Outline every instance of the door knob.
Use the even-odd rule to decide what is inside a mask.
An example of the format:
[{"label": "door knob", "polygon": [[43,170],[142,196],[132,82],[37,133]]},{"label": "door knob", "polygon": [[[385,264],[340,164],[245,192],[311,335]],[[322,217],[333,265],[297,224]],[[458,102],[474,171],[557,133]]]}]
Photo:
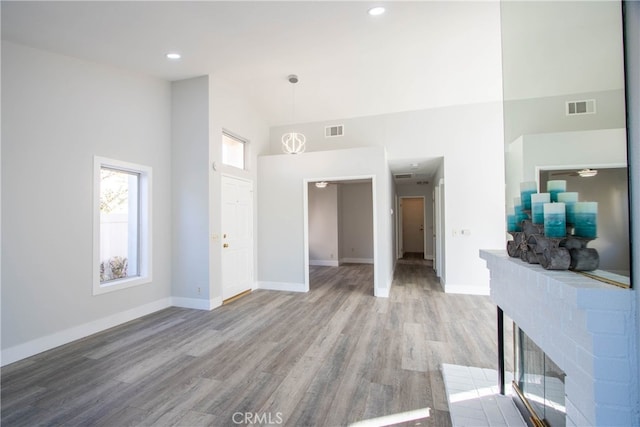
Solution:
[{"label": "door knob", "polygon": [[229,244],[228,243],[224,243],[223,246],[223,248],[228,248],[229,246]]}]

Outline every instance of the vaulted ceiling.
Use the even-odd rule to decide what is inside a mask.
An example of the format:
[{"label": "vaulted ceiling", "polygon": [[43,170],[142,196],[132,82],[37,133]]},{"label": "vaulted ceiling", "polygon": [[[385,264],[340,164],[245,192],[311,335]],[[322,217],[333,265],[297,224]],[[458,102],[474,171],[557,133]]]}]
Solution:
[{"label": "vaulted ceiling", "polygon": [[[327,120],[499,100],[501,95],[500,8],[498,2],[433,1],[383,2],[387,13],[371,17],[366,10],[381,2],[358,1],[196,1],[22,2],[2,1],[2,35],[5,40],[171,80],[211,74],[241,88],[264,115],[270,125]],[[174,51],[182,53],[182,60],[168,61],[164,54]],[[300,80],[294,89],[287,79],[288,74],[297,74]],[[295,89],[295,116],[291,112]]]}]

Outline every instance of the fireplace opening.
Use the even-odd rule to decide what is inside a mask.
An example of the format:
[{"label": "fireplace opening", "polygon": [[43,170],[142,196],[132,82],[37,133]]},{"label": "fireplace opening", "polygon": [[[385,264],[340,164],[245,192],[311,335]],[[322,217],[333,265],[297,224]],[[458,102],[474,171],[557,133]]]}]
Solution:
[{"label": "fireplace opening", "polygon": [[548,426],[553,427],[564,427],[566,423],[565,395],[564,386],[565,373],[527,336],[525,332],[514,324],[514,378],[513,382],[514,398],[516,405],[529,425],[536,427]]}]

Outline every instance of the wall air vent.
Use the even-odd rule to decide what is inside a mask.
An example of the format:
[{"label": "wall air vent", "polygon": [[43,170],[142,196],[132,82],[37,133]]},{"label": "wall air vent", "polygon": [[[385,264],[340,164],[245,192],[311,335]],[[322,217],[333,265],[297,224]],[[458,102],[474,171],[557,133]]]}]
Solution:
[{"label": "wall air vent", "polygon": [[333,125],[331,126],[326,126],[325,129],[325,136],[326,138],[335,137],[340,137],[344,135],[344,125]]},{"label": "wall air vent", "polygon": [[405,179],[412,178],[413,174],[411,173],[404,173],[400,174],[396,174],[395,177],[397,179]]},{"label": "wall air vent", "polygon": [[594,114],[596,113],[596,99],[588,99],[590,100],[568,101],[566,103],[566,115],[569,116],[575,115]]}]

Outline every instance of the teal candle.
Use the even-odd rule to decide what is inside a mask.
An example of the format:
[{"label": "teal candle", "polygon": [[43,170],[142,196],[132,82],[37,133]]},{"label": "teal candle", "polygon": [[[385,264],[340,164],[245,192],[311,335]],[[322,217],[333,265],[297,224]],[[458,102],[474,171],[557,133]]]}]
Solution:
[{"label": "teal candle", "polygon": [[595,239],[597,236],[597,212],[598,206],[597,202],[576,202],[574,208],[575,219],[574,228],[574,235],[580,237],[591,239]]},{"label": "teal candle", "polygon": [[551,180],[547,182],[547,191],[551,196],[551,202],[558,202],[557,195],[559,193],[566,192],[566,180]]},{"label": "teal candle", "polygon": [[531,202],[531,195],[537,192],[537,185],[535,181],[531,181],[527,182],[520,182],[520,189],[522,209],[526,211],[532,209]]},{"label": "teal candle", "polygon": [[574,211],[575,203],[578,202],[578,192],[565,192],[563,193],[558,193],[557,198],[558,196],[558,202],[562,202],[565,203],[566,211],[566,219],[567,225],[572,226],[575,224],[575,215]]},{"label": "teal candle", "polygon": [[521,226],[521,222],[526,219],[528,219],[528,218],[527,214],[523,211],[521,203],[521,198],[519,197],[515,197],[514,200],[514,212],[518,226]]},{"label": "teal candle", "polygon": [[544,233],[547,238],[561,238],[566,236],[566,224],[565,203],[546,203],[543,205],[544,223]]},{"label": "teal candle", "polygon": [[521,227],[517,220],[514,209],[513,207],[509,207],[507,211],[507,231],[510,232],[516,232],[521,231]]},{"label": "teal candle", "polygon": [[544,224],[544,216],[543,207],[545,203],[550,203],[550,193],[536,193],[531,195],[532,211],[532,222],[535,224]]}]

